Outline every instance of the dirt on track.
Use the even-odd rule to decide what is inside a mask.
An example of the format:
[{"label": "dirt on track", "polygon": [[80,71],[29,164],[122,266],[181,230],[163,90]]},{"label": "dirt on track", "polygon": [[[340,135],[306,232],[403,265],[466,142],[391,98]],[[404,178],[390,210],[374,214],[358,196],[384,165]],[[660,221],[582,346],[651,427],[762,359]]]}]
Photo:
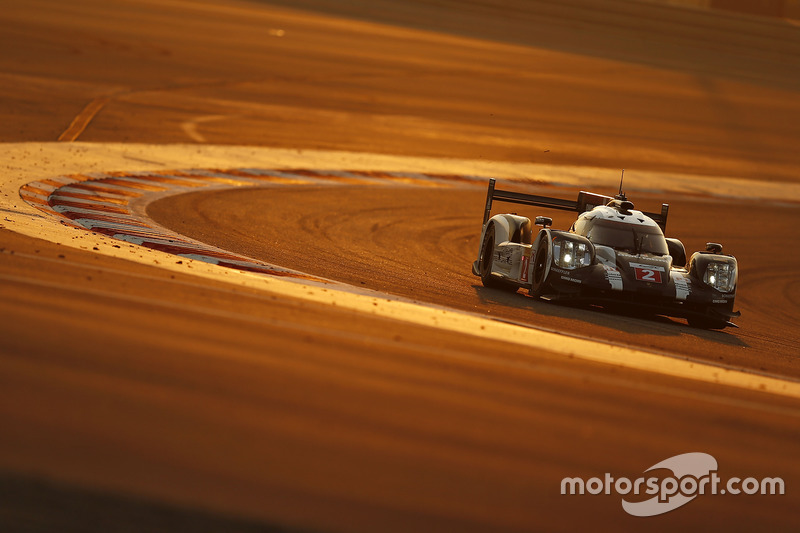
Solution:
[{"label": "dirt on track", "polygon": [[[275,188],[201,192],[163,199],[148,206],[149,216],[166,227],[214,245],[280,266],[291,266],[309,274],[431,303],[475,312],[532,325],[746,369],[800,378],[800,331],[785,325],[800,322],[800,284],[796,278],[800,249],[784,247],[786,221],[800,222],[800,209],[795,206],[760,205],[756,202],[740,203],[698,198],[670,198],[669,235],[683,239],[689,254],[711,241],[724,243],[726,252],[737,256],[741,266],[737,308],[742,311],[738,330],[710,331],[688,327],[684,320],[629,316],[557,305],[535,300],[522,292],[513,295],[480,286],[480,280],[471,274],[471,263],[477,258],[484,193],[479,191],[378,187]],[[555,221],[555,227],[568,228],[575,215],[547,212]],[[535,192],[567,198],[576,196],[578,191],[549,188]],[[642,196],[640,207],[656,211],[663,197]],[[531,218],[544,212],[513,205],[514,210]]]}]

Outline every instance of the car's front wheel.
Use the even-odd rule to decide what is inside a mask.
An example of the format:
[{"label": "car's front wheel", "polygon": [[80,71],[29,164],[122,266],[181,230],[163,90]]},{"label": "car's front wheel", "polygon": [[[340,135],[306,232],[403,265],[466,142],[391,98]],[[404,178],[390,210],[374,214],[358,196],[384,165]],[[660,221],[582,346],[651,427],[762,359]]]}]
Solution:
[{"label": "car's front wheel", "polygon": [[531,287],[530,294],[535,297],[543,296],[548,288],[549,265],[551,260],[551,252],[549,239],[543,235],[538,244],[534,257],[534,263],[531,282]]}]

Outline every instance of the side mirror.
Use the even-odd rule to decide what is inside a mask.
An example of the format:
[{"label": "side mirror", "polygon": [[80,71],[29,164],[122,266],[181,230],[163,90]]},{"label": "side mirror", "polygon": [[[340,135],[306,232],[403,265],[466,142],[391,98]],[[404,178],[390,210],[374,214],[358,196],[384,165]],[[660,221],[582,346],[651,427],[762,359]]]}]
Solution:
[{"label": "side mirror", "polygon": [[552,222],[552,218],[548,217],[541,216],[537,216],[535,219],[535,225],[544,227],[545,228],[549,226],[552,226],[553,220]]},{"label": "side mirror", "polygon": [[686,252],[684,246],[680,240],[672,238],[666,238],[669,254],[673,260],[673,266],[682,267],[686,267]]},{"label": "side mirror", "polygon": [[717,243],[710,242],[706,243],[706,251],[713,254],[721,254],[723,249],[722,245],[718,243]]}]

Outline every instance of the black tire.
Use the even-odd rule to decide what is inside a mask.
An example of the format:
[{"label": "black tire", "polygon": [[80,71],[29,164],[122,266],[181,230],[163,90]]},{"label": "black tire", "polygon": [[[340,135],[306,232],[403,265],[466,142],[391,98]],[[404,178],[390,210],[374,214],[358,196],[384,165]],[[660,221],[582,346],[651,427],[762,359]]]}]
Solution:
[{"label": "black tire", "polygon": [[494,258],[495,236],[495,228],[494,224],[490,224],[485,233],[479,261],[479,270],[482,283],[485,287],[505,290],[511,292],[516,292],[518,287],[507,282],[492,274],[492,269]]},{"label": "black tire", "polygon": [[530,294],[535,297],[542,296],[549,287],[548,280],[548,267],[551,260],[550,253],[549,239],[544,235],[540,240],[534,256],[534,265],[531,277],[531,287]]}]

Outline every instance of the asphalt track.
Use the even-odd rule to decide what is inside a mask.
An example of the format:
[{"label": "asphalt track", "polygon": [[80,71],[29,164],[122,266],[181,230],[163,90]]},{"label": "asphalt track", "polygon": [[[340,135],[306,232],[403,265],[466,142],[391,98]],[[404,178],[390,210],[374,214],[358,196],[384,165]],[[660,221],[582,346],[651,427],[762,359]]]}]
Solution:
[{"label": "asphalt track", "polygon": [[[725,243],[743,264],[741,279],[754,289],[736,301],[742,311],[741,330],[709,331],[688,327],[684,321],[655,317],[648,321],[632,310],[629,316],[552,304],[532,299],[522,291],[514,295],[483,288],[469,268],[477,256],[481,214],[486,192],[361,186],[346,189],[300,187],[191,193],[165,199],[150,205],[147,212],[162,225],[221,248],[325,278],[427,302],[581,336],[753,370],[800,378],[796,348],[800,343],[800,330],[785,328],[785,322],[799,322],[800,284],[796,278],[800,250],[775,255],[775,241],[764,239],[755,242],[747,235],[753,220],[734,217],[722,227],[716,222],[732,213],[747,213],[753,204],[690,199],[671,205],[670,235],[682,237],[688,250],[703,250],[707,239]],[[765,232],[779,235],[786,220],[799,217],[797,206],[774,206],[758,219]],[[553,216],[555,227],[570,227],[573,214],[546,213]],[[546,188],[534,191],[572,199],[578,191]],[[651,196],[650,201],[654,210],[660,203]],[[527,211],[529,217],[544,212]],[[525,211],[515,206],[513,210],[521,214]]]},{"label": "asphalt track", "polygon": [[[163,258],[129,246],[107,255],[113,243],[69,227],[75,247],[14,233],[21,219],[36,220],[9,196],[1,224],[2,352],[1,524],[12,530],[255,530],[385,531],[617,529],[796,529],[798,404],[790,398],[569,359],[545,347],[535,350],[282,296],[245,284],[195,277],[190,264],[166,271]],[[61,140],[230,143],[565,164],[618,168],[632,161],[646,170],[706,175],[705,191],[718,175],[792,185],[796,180],[798,131],[796,30],[788,23],[621,2],[604,12],[577,1],[557,10],[539,2],[543,19],[515,4],[503,12],[480,3],[446,20],[427,16],[453,6],[410,3],[394,27],[254,4],[87,2],[78,7],[34,1],[4,10],[3,98],[10,102],[1,136],[10,142]],[[176,231],[219,247],[303,271],[419,300],[642,348],[797,379],[798,318],[797,241],[788,230],[799,220],[796,203],[673,195],[670,231],[695,250],[707,239],[721,241],[742,263],[741,330],[702,332],[676,322],[554,306],[477,287],[468,267],[476,251],[482,192],[340,187],[247,189],[171,197],[150,205],[148,214]],[[619,495],[561,497],[558,487],[563,476],[638,476],[650,465],[688,450],[714,454],[723,476],[782,476],[788,488],[786,496],[706,496],[662,517],[635,519],[621,511]],[[93,148],[76,145],[70,160],[37,159],[32,145],[10,152],[3,175],[53,176],[63,167],[84,172],[167,167],[164,154],[131,150],[107,169],[88,159]],[[641,194],[640,206],[663,198]],[[543,31],[516,34],[517,24]],[[197,161],[211,152],[198,144]]]}]

